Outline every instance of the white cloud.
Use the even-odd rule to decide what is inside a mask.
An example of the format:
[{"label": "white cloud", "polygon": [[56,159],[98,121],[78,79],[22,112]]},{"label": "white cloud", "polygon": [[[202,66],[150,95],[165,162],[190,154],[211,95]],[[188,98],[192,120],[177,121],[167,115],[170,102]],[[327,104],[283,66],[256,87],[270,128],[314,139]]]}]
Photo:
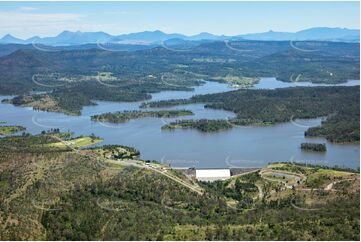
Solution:
[{"label": "white cloud", "polygon": [[141,14],[141,12],[129,11],[116,10],[114,11],[108,11],[104,12],[104,14],[119,15],[137,15]]},{"label": "white cloud", "polygon": [[[88,22],[88,16],[79,14],[65,13],[42,13],[30,12],[8,11],[0,11],[0,38],[6,34],[11,34],[16,37],[26,39],[35,35],[42,37],[56,36],[61,32],[65,30],[74,31],[87,31],[91,32],[98,31],[103,31],[112,34],[117,34],[134,32],[148,30],[157,30],[150,24],[148,24],[133,22],[133,25],[129,24],[121,24],[115,21],[110,23],[98,22]],[[140,14],[140,12],[115,11],[111,13],[120,15],[133,14]]]},{"label": "white cloud", "polygon": [[61,28],[63,30],[69,25],[73,26],[80,22],[83,17],[83,15],[67,13],[46,13],[46,14],[26,12],[22,12],[0,11],[0,30],[2,35],[10,33],[23,38],[29,37],[36,33],[40,35],[44,35],[57,34]]},{"label": "white cloud", "polygon": [[33,11],[39,9],[34,7],[29,7],[23,6],[25,7],[20,7],[19,10],[22,11]]}]

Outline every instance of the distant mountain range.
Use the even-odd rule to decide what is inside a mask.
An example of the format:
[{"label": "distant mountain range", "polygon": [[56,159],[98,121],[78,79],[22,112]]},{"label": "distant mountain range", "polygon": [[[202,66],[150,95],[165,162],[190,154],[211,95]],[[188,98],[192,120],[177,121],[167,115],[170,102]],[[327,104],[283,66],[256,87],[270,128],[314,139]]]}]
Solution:
[{"label": "distant mountain range", "polygon": [[147,31],[127,34],[115,35],[111,35],[104,32],[83,32],[77,31],[75,32],[65,31],[54,37],[43,37],[35,36],[25,40],[17,38],[9,34],[6,35],[0,39],[0,44],[37,44],[55,46],[65,46],[89,44],[102,44],[107,43],[133,45],[157,45],[161,44],[165,41],[173,39],[188,41],[215,40],[251,40],[274,41],[304,40],[325,41],[350,42],[359,42],[360,38],[360,31],[356,29],[338,28],[316,27],[292,33],[293,32],[278,32],[270,31],[261,33],[245,34],[233,36],[216,35],[205,32],[192,36],[188,36],[176,33],[168,34],[158,30],[156,31]]}]

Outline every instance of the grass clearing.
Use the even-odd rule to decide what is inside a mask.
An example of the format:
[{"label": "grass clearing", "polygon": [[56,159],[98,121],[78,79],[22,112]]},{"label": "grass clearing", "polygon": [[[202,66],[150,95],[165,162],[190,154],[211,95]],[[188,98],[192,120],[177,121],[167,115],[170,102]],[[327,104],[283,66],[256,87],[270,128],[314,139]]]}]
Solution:
[{"label": "grass clearing", "polygon": [[319,169],[317,172],[317,173],[322,174],[324,174],[336,176],[349,176],[353,174],[354,174],[354,173],[342,171],[335,170],[329,169]]},{"label": "grass clearing", "polygon": [[231,75],[228,75],[224,76],[219,76],[213,77],[211,78],[218,81],[222,81],[229,84],[231,87],[238,88],[248,88],[253,86],[253,85],[258,83],[260,79],[259,78],[251,77],[235,76]]},{"label": "grass clearing", "polygon": [[102,139],[96,138],[92,138],[87,136],[86,137],[82,137],[73,139],[68,141],[62,142],[57,142],[48,144],[49,147],[58,148],[67,148],[67,146],[70,146],[75,148],[79,148],[84,147],[102,142],[104,140]]},{"label": "grass clearing", "polygon": [[356,173],[341,171],[330,169],[325,169],[321,168],[323,169],[317,169],[308,175],[306,183],[306,186],[310,188],[323,188],[328,184],[335,181],[342,179],[345,179],[355,177]]}]

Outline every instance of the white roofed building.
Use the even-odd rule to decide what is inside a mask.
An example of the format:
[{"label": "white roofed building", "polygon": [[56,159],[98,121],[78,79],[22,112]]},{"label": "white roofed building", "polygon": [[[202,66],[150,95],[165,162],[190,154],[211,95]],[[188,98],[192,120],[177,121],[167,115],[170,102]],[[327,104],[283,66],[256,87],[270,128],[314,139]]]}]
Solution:
[{"label": "white roofed building", "polygon": [[208,181],[225,180],[230,178],[231,176],[231,174],[230,169],[196,169],[196,179],[200,181]]}]

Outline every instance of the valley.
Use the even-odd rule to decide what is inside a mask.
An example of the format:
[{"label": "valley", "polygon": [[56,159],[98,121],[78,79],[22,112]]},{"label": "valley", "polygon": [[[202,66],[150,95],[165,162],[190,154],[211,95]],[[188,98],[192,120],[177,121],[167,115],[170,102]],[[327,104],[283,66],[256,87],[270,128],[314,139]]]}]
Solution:
[{"label": "valley", "polygon": [[[109,2],[69,3],[53,1],[24,4],[20,2],[0,4],[3,36],[0,43],[0,241],[222,241],[360,241],[360,31],[345,24],[352,15],[359,16],[354,3],[311,3],[203,2]],[[335,26],[339,22],[347,27],[319,27],[301,29],[316,23]],[[165,33],[162,28],[175,31],[182,30],[197,34]],[[121,33],[145,27],[152,31]],[[290,28],[293,32],[270,30],[277,26],[280,30]],[[220,33],[199,32],[199,28]],[[234,34],[240,29],[249,33]]]}]

